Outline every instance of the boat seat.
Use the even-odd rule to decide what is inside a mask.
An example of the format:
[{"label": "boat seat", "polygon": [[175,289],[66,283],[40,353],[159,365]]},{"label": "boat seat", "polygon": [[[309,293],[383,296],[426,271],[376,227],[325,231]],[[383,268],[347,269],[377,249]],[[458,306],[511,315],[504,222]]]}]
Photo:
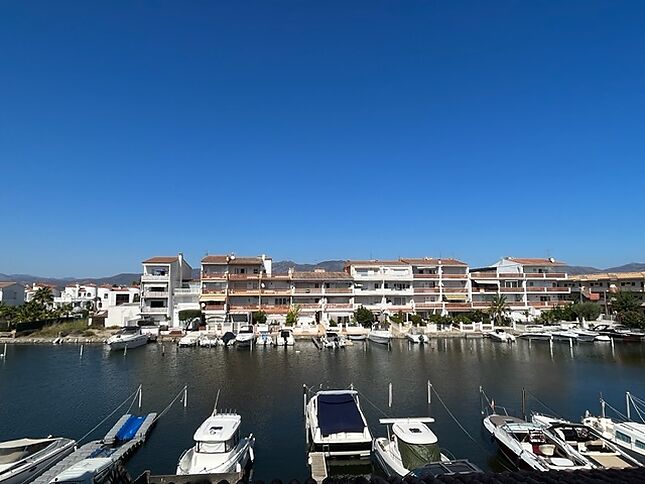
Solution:
[{"label": "boat seat", "polygon": [[550,457],[554,456],[555,450],[555,445],[551,444],[543,444],[538,446],[539,452],[545,456]]},{"label": "boat seat", "polygon": [[526,451],[533,453],[533,445],[528,442],[522,442],[521,445],[522,448]]},{"label": "boat seat", "polygon": [[550,458],[550,462],[555,466],[562,467],[571,467],[575,465],[570,459],[566,458],[563,458],[554,457]]}]

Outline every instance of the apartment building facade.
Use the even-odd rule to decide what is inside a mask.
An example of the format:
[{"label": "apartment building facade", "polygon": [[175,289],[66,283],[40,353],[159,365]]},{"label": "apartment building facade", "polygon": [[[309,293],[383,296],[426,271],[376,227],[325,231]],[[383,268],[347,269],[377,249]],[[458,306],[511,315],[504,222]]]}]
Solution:
[{"label": "apartment building facade", "polygon": [[[175,317],[175,298],[177,289],[185,289],[192,280],[192,268],[184,258],[182,252],[175,256],[156,256],[143,261],[143,272],[141,277],[140,294],[140,311],[142,319],[153,324],[159,324],[178,325],[178,321]],[[198,294],[195,293],[195,308],[199,308],[199,303],[197,302]]]},{"label": "apartment building facade", "polygon": [[552,258],[524,258],[504,257],[491,266],[473,269],[469,273],[471,292],[472,307],[476,309],[484,309],[489,307],[495,295],[504,295],[508,306],[512,313],[528,313],[535,316],[542,310],[546,310],[568,302],[571,289],[563,285],[568,276],[562,269],[565,264]]},{"label": "apartment building facade", "polygon": [[641,305],[645,305],[645,272],[626,272],[622,273],[603,273],[579,275],[570,276],[566,281],[563,281],[563,286],[571,290],[569,299],[574,302],[593,302],[603,305],[606,315],[610,312],[612,296],[615,294],[622,291],[632,294]]}]

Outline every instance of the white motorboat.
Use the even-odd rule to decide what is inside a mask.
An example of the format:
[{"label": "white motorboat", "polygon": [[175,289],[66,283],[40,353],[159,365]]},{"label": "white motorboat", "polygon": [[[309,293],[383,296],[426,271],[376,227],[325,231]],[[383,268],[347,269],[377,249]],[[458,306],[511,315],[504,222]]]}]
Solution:
[{"label": "white motorboat", "polygon": [[491,339],[494,341],[507,343],[511,343],[516,341],[516,337],[510,333],[506,332],[504,329],[498,328],[493,331],[486,333],[489,337]]},{"label": "white motorboat", "polygon": [[580,456],[569,451],[565,445],[545,432],[541,426],[510,416],[493,414],[485,417],[483,421],[484,427],[497,441],[502,451],[513,462],[518,462],[532,469],[540,471],[590,469],[591,465]]},{"label": "white motorboat", "polygon": [[625,449],[629,451],[634,455],[638,455],[639,459],[645,460],[645,423],[629,421],[625,422],[619,422],[607,417],[597,416],[591,416],[587,411],[582,421],[582,423],[598,432],[605,438]]},{"label": "white motorboat", "polygon": [[283,327],[279,331],[274,338],[274,346],[292,346],[295,344],[295,340],[292,329],[287,327]]},{"label": "white motorboat", "polygon": [[322,345],[326,348],[334,349],[343,348],[346,346],[346,342],[345,337],[334,331],[326,331],[325,335],[321,336],[321,341]]},{"label": "white motorboat", "polygon": [[215,412],[207,418],[196,431],[194,435],[195,446],[182,453],[176,471],[176,475],[215,474],[242,472],[254,461],[253,447],[256,440],[251,433],[248,437],[240,437],[241,416],[234,413],[219,413]]},{"label": "white motorboat", "polygon": [[322,390],[313,395],[307,403],[305,423],[308,439],[314,451],[323,452],[327,457],[342,458],[369,458],[371,452],[372,438],[364,415],[361,409],[357,390]]},{"label": "white motorboat", "polygon": [[254,343],[255,339],[255,333],[254,329],[252,325],[247,325],[241,327],[236,336],[237,344],[240,347],[250,347]]},{"label": "white motorboat", "polygon": [[179,347],[196,347],[200,339],[200,334],[195,334],[189,333],[179,339],[178,344]]},{"label": "white motorboat", "polygon": [[380,423],[388,426],[388,438],[374,438],[372,450],[374,457],[388,476],[405,476],[413,470],[434,462],[449,461],[447,457],[441,453],[436,435],[425,424],[434,422],[433,418],[426,418],[393,418],[379,419]]},{"label": "white motorboat", "polygon": [[266,346],[272,344],[272,339],[270,331],[269,326],[265,324],[261,325],[258,325],[258,335],[256,341],[256,345]]},{"label": "white motorboat", "polygon": [[95,457],[85,459],[78,462],[63,471],[51,480],[49,484],[112,484],[116,482],[121,482],[115,475],[115,471],[119,466],[117,461],[107,457]]},{"label": "white motorboat", "polygon": [[201,347],[205,347],[210,348],[218,345],[218,339],[216,335],[214,334],[204,334],[199,337],[198,344]]},{"label": "white motorboat", "polygon": [[424,344],[429,342],[430,338],[419,328],[412,327],[408,333],[407,332],[406,338],[411,342],[415,344]]},{"label": "white motorboat", "polygon": [[581,328],[577,328],[572,330],[571,330],[576,336],[577,342],[593,342],[597,340],[603,340],[610,341],[610,338],[607,336],[602,336],[598,333],[594,331],[588,330]]},{"label": "white motorboat", "polygon": [[349,340],[354,341],[366,341],[368,336],[367,333],[357,334],[355,334],[349,333],[347,336]]},{"label": "white motorboat", "polygon": [[235,345],[236,341],[236,336],[233,332],[229,331],[228,331],[224,333],[224,335],[219,339],[218,344],[219,344],[223,346],[231,346]]},{"label": "white motorboat", "polygon": [[585,425],[571,422],[535,413],[532,417],[532,422],[543,427],[545,432],[565,445],[569,451],[573,454],[582,456],[593,468],[619,469],[635,467],[642,467],[640,463],[594,429]]},{"label": "white motorboat", "polygon": [[375,343],[388,345],[392,339],[392,335],[389,329],[384,329],[374,328],[370,330],[368,336],[368,340]]},{"label": "white motorboat", "polygon": [[558,329],[551,332],[551,336],[553,341],[557,341],[568,342],[577,341],[579,337],[577,333],[571,330]]},{"label": "white motorboat", "polygon": [[106,342],[111,351],[122,350],[126,348],[131,349],[146,345],[148,343],[148,339],[147,335],[143,334],[138,326],[136,327],[128,327],[126,326],[117,333],[108,338]]},{"label": "white motorboat", "polygon": [[345,334],[347,338],[352,341],[363,341],[367,340],[368,330],[361,326],[349,326],[349,325],[345,327]]},{"label": "white motorboat", "polygon": [[0,484],[21,484],[32,480],[60,461],[74,450],[76,442],[70,439],[57,437],[50,437],[38,439],[31,439],[27,438],[0,442]]},{"label": "white motorboat", "polygon": [[532,340],[539,340],[548,341],[552,340],[552,333],[546,328],[540,324],[527,324],[524,328],[524,332],[519,335],[519,338],[527,339]]}]

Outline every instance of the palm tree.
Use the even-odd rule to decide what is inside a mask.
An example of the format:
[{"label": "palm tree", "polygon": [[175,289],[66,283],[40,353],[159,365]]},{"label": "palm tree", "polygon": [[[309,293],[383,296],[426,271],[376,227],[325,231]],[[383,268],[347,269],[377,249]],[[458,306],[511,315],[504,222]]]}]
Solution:
[{"label": "palm tree", "polygon": [[43,307],[48,308],[53,302],[53,297],[52,293],[51,288],[47,287],[41,287],[36,290],[32,299],[33,302]]},{"label": "palm tree", "polygon": [[491,301],[491,304],[489,308],[489,312],[492,320],[498,325],[503,321],[505,317],[509,310],[506,299],[506,296],[502,295],[495,295]]}]

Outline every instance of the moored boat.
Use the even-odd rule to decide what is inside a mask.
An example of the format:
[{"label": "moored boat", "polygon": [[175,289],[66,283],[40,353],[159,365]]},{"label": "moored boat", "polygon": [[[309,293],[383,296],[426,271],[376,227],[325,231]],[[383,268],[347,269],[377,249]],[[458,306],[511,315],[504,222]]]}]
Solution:
[{"label": "moored boat", "polygon": [[387,329],[374,328],[370,330],[368,336],[368,340],[375,343],[387,345],[389,344],[392,337],[391,332]]},{"label": "moored boat", "polygon": [[295,344],[295,340],[292,329],[287,327],[283,327],[274,337],[274,346],[292,346]]},{"label": "moored boat", "polygon": [[229,331],[226,331],[223,336],[219,339],[218,344],[224,346],[233,346],[236,342],[236,336],[233,332]]},{"label": "moored boat", "polygon": [[207,418],[195,432],[194,437],[195,445],[181,454],[175,474],[181,475],[239,473],[246,469],[254,460],[253,448],[255,440],[252,434],[246,437],[240,437],[241,416],[234,413],[219,413],[215,412]]},{"label": "moored boat", "polygon": [[258,325],[258,335],[256,341],[257,345],[266,346],[272,344],[272,339],[270,331],[269,326],[265,324],[261,324],[263,325]]},{"label": "moored boat", "polygon": [[424,333],[422,329],[413,327],[406,335],[406,338],[411,342],[415,344],[421,344],[428,343],[431,339]]},{"label": "moored boat", "polygon": [[307,403],[305,423],[308,440],[315,451],[324,453],[327,457],[340,458],[369,458],[372,445],[372,436],[361,408],[357,390],[323,390],[314,394]]},{"label": "moored boat", "polygon": [[200,338],[199,334],[188,333],[181,338],[180,338],[178,342],[178,346],[183,347],[192,347],[197,346],[198,342],[199,342]]},{"label": "moored boat", "polygon": [[49,484],[112,484],[121,482],[115,474],[119,466],[118,462],[108,457],[92,457],[81,460],[63,471],[51,480]]},{"label": "moored boat", "polygon": [[506,332],[504,329],[498,328],[493,331],[486,333],[491,340],[499,342],[510,343],[516,341],[516,337],[510,333]]},{"label": "moored boat", "polygon": [[255,339],[255,334],[253,326],[249,325],[241,327],[236,336],[237,343],[238,347],[249,347],[254,343]]},{"label": "moored boat", "polygon": [[8,441],[0,442],[0,484],[22,484],[32,480],[56,464],[73,451],[76,441],[60,437],[47,437],[49,438],[34,439],[26,438]]},{"label": "moored boat", "polygon": [[337,332],[333,331],[326,331],[325,335],[322,336],[321,341],[322,345],[326,348],[334,349],[343,348],[346,346],[346,341],[344,337]]},{"label": "moored boat", "polygon": [[146,345],[148,342],[148,336],[142,333],[140,327],[128,327],[126,326],[117,333],[108,338],[106,342],[111,351],[123,350],[126,348],[131,349]]},{"label": "moored boat", "polygon": [[216,335],[212,334],[204,334],[199,337],[198,344],[201,347],[209,347],[207,348],[213,347],[218,345],[218,339]]},{"label": "moored boat", "polygon": [[437,437],[426,424],[434,422],[433,418],[428,417],[424,418],[393,418],[379,419],[380,423],[388,426],[388,438],[374,438],[372,450],[373,455],[385,473],[391,477],[397,476],[404,477],[413,470],[435,462],[445,462],[449,460],[440,450]]}]

